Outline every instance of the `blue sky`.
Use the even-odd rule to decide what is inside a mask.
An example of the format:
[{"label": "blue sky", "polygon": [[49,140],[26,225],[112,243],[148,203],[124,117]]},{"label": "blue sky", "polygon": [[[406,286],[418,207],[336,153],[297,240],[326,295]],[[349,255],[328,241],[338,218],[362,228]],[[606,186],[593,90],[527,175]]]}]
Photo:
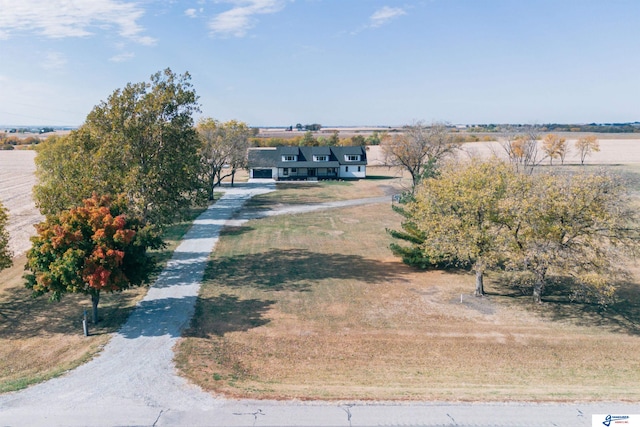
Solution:
[{"label": "blue sky", "polygon": [[417,120],[462,123],[546,123],[623,122],[640,120],[640,0],[431,0],[425,1],[319,0],[0,0],[0,125],[81,125],[92,107],[129,82],[148,81],[151,74],[169,67],[178,74],[189,71],[201,105],[202,115],[222,120],[238,119],[252,126],[279,126],[314,123],[331,126],[407,124]]}]

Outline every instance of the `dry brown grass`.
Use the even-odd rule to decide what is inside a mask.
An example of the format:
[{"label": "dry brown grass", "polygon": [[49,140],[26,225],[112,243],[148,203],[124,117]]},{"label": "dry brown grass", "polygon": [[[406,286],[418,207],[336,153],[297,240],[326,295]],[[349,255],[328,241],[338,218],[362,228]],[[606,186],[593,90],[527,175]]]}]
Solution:
[{"label": "dry brown grass", "polygon": [[118,294],[106,295],[101,299],[100,313],[104,320],[97,326],[90,325],[90,337],[84,337],[82,326],[83,309],[90,312],[91,306],[89,298],[78,295],[68,295],[59,303],[48,301],[46,297],[33,298],[29,290],[24,287],[23,275],[25,260],[24,256],[15,260],[13,268],[0,272],[0,392],[19,389],[31,384],[56,376],[84,362],[94,356],[109,339],[109,334],[115,331],[125,319],[136,302],[147,290],[137,289]]},{"label": "dry brown grass", "polygon": [[[49,302],[46,296],[33,298],[30,291],[25,288],[23,276],[26,259],[24,255],[14,260],[14,266],[0,272],[0,392],[16,390],[61,374],[87,361],[97,354],[108,341],[110,337],[124,322],[135,305],[146,293],[147,287],[135,288],[120,293],[102,294],[99,308],[101,320],[98,325],[89,325],[90,336],[84,338],[82,324],[83,310],[87,310],[90,318],[91,304],[89,297],[81,295],[67,295],[59,302]],[[190,222],[185,222],[168,229],[166,236],[168,247],[156,254],[161,263],[166,262],[179,241],[190,225]]]},{"label": "dry brown grass", "polygon": [[[472,298],[473,277],[464,272],[416,271],[393,258],[387,249],[390,239],[383,229],[399,226],[399,218],[386,203],[369,206],[259,219],[224,232],[209,267],[191,330],[178,346],[176,360],[182,373],[207,390],[237,397],[285,399],[335,399],[519,401],[614,400],[638,401],[640,397],[640,332],[635,326],[640,319],[638,284],[628,284],[625,303],[604,312],[590,305],[552,303],[536,306],[513,290],[498,284],[500,280],[488,280],[488,298]],[[333,186],[288,189],[262,199],[263,203],[299,202],[302,197],[311,200],[330,191],[366,195],[362,188],[373,183],[364,181],[344,188]],[[391,183],[382,179],[374,183],[379,186]]]}]

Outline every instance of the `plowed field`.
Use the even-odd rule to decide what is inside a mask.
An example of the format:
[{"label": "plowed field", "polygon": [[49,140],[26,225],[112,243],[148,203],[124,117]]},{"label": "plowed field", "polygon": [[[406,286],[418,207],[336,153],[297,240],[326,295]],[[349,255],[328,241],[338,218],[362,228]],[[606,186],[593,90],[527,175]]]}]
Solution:
[{"label": "plowed field", "polygon": [[25,252],[30,246],[29,238],[35,231],[33,225],[42,221],[43,217],[39,213],[31,196],[31,191],[36,181],[34,160],[36,152],[27,150],[0,151],[0,201],[9,211],[9,220],[8,229],[10,236],[10,247],[16,256]]}]

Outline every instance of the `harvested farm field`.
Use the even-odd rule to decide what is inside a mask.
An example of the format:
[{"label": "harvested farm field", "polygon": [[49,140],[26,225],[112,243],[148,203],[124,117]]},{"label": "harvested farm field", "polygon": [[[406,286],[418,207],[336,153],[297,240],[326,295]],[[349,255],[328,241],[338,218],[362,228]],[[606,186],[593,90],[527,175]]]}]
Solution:
[{"label": "harvested farm field", "polygon": [[15,256],[22,254],[30,247],[29,237],[35,233],[33,226],[43,220],[31,196],[31,189],[36,184],[34,159],[37,152],[30,150],[12,150],[10,151],[0,151],[0,201],[9,211],[8,231],[10,235],[10,241],[9,245]]}]

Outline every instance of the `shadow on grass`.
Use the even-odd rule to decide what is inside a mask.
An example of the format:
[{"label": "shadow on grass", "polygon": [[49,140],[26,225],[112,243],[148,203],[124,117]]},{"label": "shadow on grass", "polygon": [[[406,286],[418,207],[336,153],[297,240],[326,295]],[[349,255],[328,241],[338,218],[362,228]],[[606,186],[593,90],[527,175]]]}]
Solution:
[{"label": "shadow on grass", "polygon": [[516,286],[508,282],[507,278],[503,277],[496,280],[497,295],[518,300],[524,305],[536,310],[543,316],[553,321],[567,321],[578,326],[604,328],[613,332],[634,335],[640,335],[640,287],[637,283],[627,282],[620,284],[613,302],[604,305],[593,302],[576,301],[570,298],[574,284],[570,280],[564,279],[552,280],[545,288],[542,298],[543,305],[538,305],[533,302],[531,289]]},{"label": "shadow on grass", "polygon": [[406,273],[406,268],[396,263],[386,263],[354,255],[332,254],[319,253],[301,249],[281,250],[275,249],[268,252],[247,255],[216,258],[210,262],[205,273],[205,280],[210,280],[221,283],[230,287],[251,287],[263,290],[280,291],[286,290],[301,291],[308,291],[311,283],[325,279],[333,279],[356,280],[367,283],[377,283],[392,280],[402,280]]},{"label": "shadow on grass", "polygon": [[397,176],[391,175],[367,175],[365,179],[368,180],[386,180],[397,179]]},{"label": "shadow on grass", "polygon": [[276,190],[295,189],[303,189],[307,188],[308,189],[312,188],[315,189],[319,186],[318,182],[295,181],[297,182],[276,182]]},{"label": "shadow on grass", "polygon": [[[91,302],[89,296],[81,295],[67,295],[59,302],[49,301],[47,295],[33,298],[30,290],[19,287],[7,290],[12,293],[11,297],[0,301],[0,339],[22,339],[55,334],[83,334],[82,323],[84,310],[87,310],[88,318],[91,319]],[[135,305],[133,301],[138,297],[136,292],[126,292],[102,295],[99,310],[100,322],[96,325],[90,324],[91,333],[95,335],[114,332],[126,319]]]},{"label": "shadow on grass", "polygon": [[196,311],[191,326],[182,336],[187,337],[197,337],[204,338],[214,336],[222,336],[230,332],[243,332],[266,324],[270,321],[263,316],[275,302],[271,300],[245,299],[241,300],[236,296],[223,294],[215,297],[199,297],[196,306]]},{"label": "shadow on grass", "polygon": [[[82,323],[84,310],[87,310],[89,319],[91,318],[91,304],[90,297],[86,295],[71,294],[65,295],[60,302],[48,301],[48,294],[34,298],[31,291],[24,287],[22,277],[25,259],[21,258],[12,269],[3,271],[0,281],[17,285],[1,288],[0,303],[0,339],[22,339],[56,334],[83,335]],[[99,322],[96,326],[90,323],[90,335],[108,334],[117,331],[126,320],[135,307],[135,303],[146,290],[144,286],[137,290],[133,289],[114,293],[101,293],[99,308]],[[157,264],[151,283],[157,278],[173,254],[173,251],[186,231],[192,228],[192,220],[204,212],[206,208],[201,207],[189,210],[189,219],[175,224],[164,230],[163,238],[169,242],[169,246],[151,253]],[[196,228],[195,238],[208,237],[214,227],[221,226],[204,224]],[[207,252],[201,256],[209,257]],[[194,254],[185,254],[187,258]]]},{"label": "shadow on grass", "polygon": [[568,320],[579,326],[595,326],[608,329],[614,332],[635,335],[640,335],[640,285],[626,282],[620,285],[613,302],[605,305],[595,303],[571,301],[565,295],[558,295],[554,292],[542,299],[549,315],[553,320]]},{"label": "shadow on grass", "polygon": [[255,229],[252,227],[242,225],[244,226],[225,226],[220,232],[220,237],[228,237],[239,236],[252,231]]},{"label": "shadow on grass", "polygon": [[259,196],[255,196],[250,199],[246,201],[241,211],[236,213],[234,216],[236,218],[244,216],[243,214],[246,214],[246,211],[255,212],[260,212],[267,211],[273,209],[278,203],[271,199],[267,198],[260,198]]}]

